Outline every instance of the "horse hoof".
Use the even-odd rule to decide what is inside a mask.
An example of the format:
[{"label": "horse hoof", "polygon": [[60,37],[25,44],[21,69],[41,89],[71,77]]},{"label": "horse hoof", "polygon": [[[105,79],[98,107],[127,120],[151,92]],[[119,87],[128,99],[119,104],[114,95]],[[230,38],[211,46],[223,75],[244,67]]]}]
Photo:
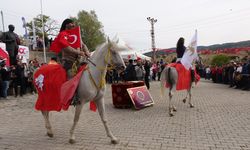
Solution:
[{"label": "horse hoof", "polygon": [[186,103],[186,99],[183,99],[183,103]]},{"label": "horse hoof", "polygon": [[177,111],[176,107],[173,107],[173,111],[176,112]]},{"label": "horse hoof", "polygon": [[119,142],[118,138],[117,140],[111,140],[111,144],[118,144]]},{"label": "horse hoof", "polygon": [[53,137],[53,133],[47,133],[47,136],[51,138]]},{"label": "horse hoof", "polygon": [[194,105],[192,104],[190,104],[190,108],[194,108]]},{"label": "horse hoof", "polygon": [[72,144],[76,143],[77,142],[73,139],[69,139],[69,143]]},{"label": "horse hoof", "polygon": [[173,117],[174,116],[173,113],[168,114],[171,116],[169,117]]}]

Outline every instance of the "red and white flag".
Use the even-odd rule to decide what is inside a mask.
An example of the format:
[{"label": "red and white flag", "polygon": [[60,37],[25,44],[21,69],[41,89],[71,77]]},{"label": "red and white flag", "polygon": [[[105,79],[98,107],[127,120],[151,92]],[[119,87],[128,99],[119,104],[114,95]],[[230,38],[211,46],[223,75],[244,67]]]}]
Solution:
[{"label": "red and white flag", "polygon": [[6,47],[5,43],[0,43],[0,56],[2,60],[3,58],[6,62],[6,66],[10,66],[9,57],[9,55],[7,51],[6,52]]},{"label": "red and white flag", "polygon": [[59,33],[59,34],[52,43],[50,49],[50,50],[56,52],[54,53],[59,53],[63,47],[64,48],[70,46],[76,49],[81,47],[81,41],[80,26],[78,26],[74,28],[69,30],[65,30]]}]

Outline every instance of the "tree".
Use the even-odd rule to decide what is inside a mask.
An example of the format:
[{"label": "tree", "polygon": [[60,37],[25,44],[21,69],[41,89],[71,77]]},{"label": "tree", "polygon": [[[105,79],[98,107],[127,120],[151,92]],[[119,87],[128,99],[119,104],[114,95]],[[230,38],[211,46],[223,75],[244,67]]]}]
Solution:
[{"label": "tree", "polygon": [[[59,30],[59,27],[56,21],[50,18],[49,16],[43,15],[44,29],[45,38],[48,38],[48,36],[56,36]],[[37,15],[37,17],[33,18],[35,26],[35,31],[37,36],[42,37],[42,23],[41,14]],[[26,25],[29,32],[29,35],[32,36],[33,34],[33,32],[32,21],[31,21],[26,24]]]},{"label": "tree", "polygon": [[88,12],[83,10],[78,13],[77,17],[71,19],[75,20],[76,24],[80,26],[81,28],[81,36],[84,43],[86,44],[90,51],[96,50],[95,49],[96,47],[106,41],[105,36],[105,35],[103,31],[103,26],[101,22],[99,21],[95,12],[96,11],[92,11]]},{"label": "tree", "polygon": [[230,57],[226,55],[217,55],[213,57],[211,63],[212,65],[221,66],[224,64],[228,63],[230,61]]}]

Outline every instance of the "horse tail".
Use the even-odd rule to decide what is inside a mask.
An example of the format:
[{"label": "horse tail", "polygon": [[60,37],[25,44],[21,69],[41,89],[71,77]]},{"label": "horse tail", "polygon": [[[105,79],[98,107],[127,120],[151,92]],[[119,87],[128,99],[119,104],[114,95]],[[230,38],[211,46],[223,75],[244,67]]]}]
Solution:
[{"label": "horse tail", "polygon": [[161,87],[161,96],[164,96],[164,91],[166,83],[167,82],[168,84],[170,79],[169,78],[170,67],[165,67],[162,72],[161,75],[160,79]]},{"label": "horse tail", "polygon": [[170,66],[168,69],[168,71],[167,80],[168,84],[172,85],[172,82],[170,78],[171,74],[170,76],[171,68]]}]

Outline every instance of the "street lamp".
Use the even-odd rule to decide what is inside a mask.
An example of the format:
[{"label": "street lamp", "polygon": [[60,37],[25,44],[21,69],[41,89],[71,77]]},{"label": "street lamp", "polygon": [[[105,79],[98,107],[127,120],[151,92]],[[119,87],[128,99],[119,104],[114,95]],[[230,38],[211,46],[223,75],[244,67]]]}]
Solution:
[{"label": "street lamp", "polygon": [[157,21],[157,19],[149,17],[147,17],[147,20],[150,22],[151,26],[151,36],[152,42],[151,40],[152,44],[153,56],[153,61],[154,63],[156,59],[156,55],[155,40],[154,29],[154,25]]}]

